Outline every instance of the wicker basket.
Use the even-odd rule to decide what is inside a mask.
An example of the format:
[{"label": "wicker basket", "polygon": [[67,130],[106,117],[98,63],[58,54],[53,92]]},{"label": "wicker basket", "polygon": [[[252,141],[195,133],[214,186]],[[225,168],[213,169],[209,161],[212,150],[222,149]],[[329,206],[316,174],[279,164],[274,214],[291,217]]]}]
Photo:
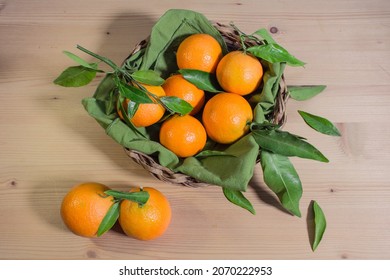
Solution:
[{"label": "wicker basket", "polygon": [[[150,156],[138,151],[125,148],[126,154],[134,161],[140,165],[152,175],[160,180],[189,187],[203,187],[210,186],[210,184],[199,181],[185,174],[173,172],[172,170],[164,166],[160,165],[156,159]],[[286,121],[286,104],[289,97],[284,78],[284,76],[281,77],[279,85],[279,89],[271,118],[272,122],[281,126],[283,126]],[[240,37],[237,31],[231,26],[225,25],[218,23],[212,23],[220,33],[225,41],[229,51],[241,49],[241,44]],[[149,37],[137,44],[125,61],[142,49],[146,47],[149,41]],[[259,41],[245,41],[246,46],[251,46],[261,44]]]}]

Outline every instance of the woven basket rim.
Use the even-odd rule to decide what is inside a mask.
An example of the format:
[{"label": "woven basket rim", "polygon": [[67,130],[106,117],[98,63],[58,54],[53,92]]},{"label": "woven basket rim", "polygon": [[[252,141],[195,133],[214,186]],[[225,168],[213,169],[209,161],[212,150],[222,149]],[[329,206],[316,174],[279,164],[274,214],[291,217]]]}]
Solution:
[{"label": "woven basket rim", "polygon": [[[153,176],[161,181],[167,182],[188,187],[204,187],[211,186],[212,184],[200,181],[188,175],[179,172],[175,172],[168,168],[158,163],[158,160],[151,156],[143,153],[139,151],[126,148],[124,149],[129,158],[141,166]],[[281,126],[282,127],[287,121],[286,109],[289,96],[283,73],[279,83],[279,88],[274,108],[271,119],[272,122]],[[237,49],[241,49],[241,41],[238,33],[232,26],[219,23],[220,22],[212,22],[213,26],[219,31],[225,42],[229,50]],[[137,44],[136,45],[124,61],[127,61],[132,56],[147,46],[150,38],[149,36]],[[259,42],[251,41],[247,41],[248,46],[259,44]]]}]

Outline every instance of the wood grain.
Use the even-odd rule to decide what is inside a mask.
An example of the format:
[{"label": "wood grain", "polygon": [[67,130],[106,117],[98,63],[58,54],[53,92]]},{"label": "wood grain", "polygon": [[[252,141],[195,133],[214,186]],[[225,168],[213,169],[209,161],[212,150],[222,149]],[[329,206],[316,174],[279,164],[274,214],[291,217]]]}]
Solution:
[{"label": "wood grain", "polygon": [[[0,0],[0,134],[0,259],[390,259],[390,192],[388,176],[390,165],[390,94],[390,2],[385,0],[364,0],[315,2],[306,0],[292,1],[156,1],[96,1]],[[244,31],[251,32],[262,27],[273,30],[275,39],[307,64],[304,68],[288,68],[286,74],[288,85],[323,84],[328,86],[325,92],[306,102],[289,101],[287,130],[306,137],[331,160],[327,164],[292,158],[302,180],[304,193],[301,204],[302,218],[293,217],[282,210],[276,198],[263,183],[261,171],[257,168],[246,195],[257,211],[255,216],[227,202],[219,188],[191,189],[163,183],[154,179],[140,167],[128,159],[122,149],[108,137],[95,121],[88,116],[80,104],[82,98],[91,96],[101,77],[85,88],[67,89],[53,85],[52,80],[72,62],[62,54],[63,50],[75,51],[76,43],[85,46],[120,63],[137,42],[146,37],[156,20],[169,8],[186,8],[202,12],[210,19],[226,23],[233,21]],[[120,190],[136,185],[155,186],[167,195],[173,207],[173,221],[168,231],[162,238],[149,242],[141,242],[128,238],[117,228],[99,239],[86,239],[71,234],[64,226],[58,213],[62,198],[72,185],[84,181],[98,181]],[[314,254],[311,250],[307,225],[308,206],[313,199],[318,201],[327,216],[328,227],[323,240]],[[298,109],[326,117],[335,122],[344,136],[337,138],[321,135],[305,125],[297,112]]]}]

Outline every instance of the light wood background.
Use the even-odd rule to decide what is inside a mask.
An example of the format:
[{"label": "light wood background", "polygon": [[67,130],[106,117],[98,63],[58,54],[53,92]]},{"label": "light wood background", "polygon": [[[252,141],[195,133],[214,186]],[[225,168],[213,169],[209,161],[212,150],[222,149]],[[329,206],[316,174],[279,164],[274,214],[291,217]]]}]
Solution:
[{"label": "light wood background", "polygon": [[[390,259],[390,120],[390,2],[386,0],[273,1],[215,0],[164,1],[96,0],[74,1],[26,0],[0,1],[0,259]],[[121,63],[137,42],[145,38],[158,18],[169,8],[184,8],[203,12],[209,19],[227,23],[232,21],[248,34],[260,28],[278,28],[274,36],[278,42],[308,64],[303,68],[288,68],[286,74],[288,85],[323,84],[329,86],[325,92],[307,102],[289,101],[287,130],[306,137],[331,160],[328,164],[293,158],[294,163],[303,183],[304,193],[301,204],[302,218],[290,216],[281,210],[275,197],[263,184],[259,166],[246,194],[258,212],[255,216],[227,202],[219,188],[192,189],[163,183],[153,178],[140,167],[128,159],[121,147],[108,137],[96,122],[87,115],[80,103],[82,98],[91,96],[101,77],[87,87],[72,89],[55,86],[52,81],[63,69],[74,64],[61,51],[68,50],[77,53],[76,43]],[[60,202],[71,186],[84,181],[98,181],[119,190],[138,185],[153,186],[165,193],[172,204],[173,218],[171,226],[162,238],[148,242],[136,241],[117,231],[111,231],[99,239],[87,239],[72,234],[63,225],[59,213]],[[320,204],[327,217],[328,227],[322,242],[315,253],[311,251],[306,220],[309,203],[314,199]],[[344,136],[337,138],[316,133],[304,124],[296,110],[303,110],[326,117],[336,123]]]}]

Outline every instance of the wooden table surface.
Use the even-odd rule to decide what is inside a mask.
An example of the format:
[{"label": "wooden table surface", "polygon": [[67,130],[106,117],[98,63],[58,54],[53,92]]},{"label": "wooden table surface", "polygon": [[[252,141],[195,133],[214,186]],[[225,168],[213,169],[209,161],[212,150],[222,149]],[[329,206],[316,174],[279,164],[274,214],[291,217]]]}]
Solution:
[{"label": "wooden table surface", "polygon": [[[390,2],[386,0],[311,1],[307,0],[287,1],[170,1],[88,0],[84,1],[16,0],[0,0],[0,259],[390,259],[390,253],[390,111]],[[305,190],[301,202],[302,218],[293,217],[281,210],[275,196],[265,187],[259,165],[246,194],[257,212],[256,216],[229,203],[224,197],[219,187],[193,189],[159,182],[128,158],[121,147],[108,137],[95,120],[88,116],[81,104],[81,99],[92,95],[102,76],[86,87],[73,89],[56,86],[51,82],[64,68],[75,64],[62,53],[63,49],[77,53],[76,45],[80,44],[119,63],[125,58],[136,43],[145,38],[158,18],[171,7],[198,10],[210,19],[225,23],[232,21],[248,34],[262,27],[273,30],[275,39],[293,54],[307,63],[306,67],[286,69],[286,76],[288,85],[323,84],[328,86],[325,92],[306,102],[289,101],[287,130],[306,137],[330,159],[328,164],[292,158]],[[111,231],[99,239],[86,239],[70,233],[62,222],[59,213],[60,202],[71,186],[84,181],[98,181],[119,190],[138,185],[156,187],[168,196],[173,209],[172,223],[165,235],[155,241],[143,242],[129,238],[117,231]],[[315,252],[311,251],[306,220],[309,204],[314,199],[320,204],[327,217],[328,226],[321,244]],[[342,133],[342,137],[325,136],[314,131],[304,124],[296,110],[304,110],[327,118],[335,122]]]}]

